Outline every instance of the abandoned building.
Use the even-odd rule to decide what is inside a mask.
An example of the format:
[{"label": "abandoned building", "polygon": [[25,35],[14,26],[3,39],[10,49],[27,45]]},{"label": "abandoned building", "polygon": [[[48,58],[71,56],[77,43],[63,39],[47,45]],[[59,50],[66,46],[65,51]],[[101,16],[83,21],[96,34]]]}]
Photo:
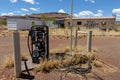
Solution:
[{"label": "abandoned building", "polygon": [[[92,18],[94,17],[90,18],[73,18],[72,21],[73,27],[87,28],[90,28],[88,29],[93,28],[106,29],[116,29],[115,22],[116,24],[116,17],[114,16],[110,16],[112,17],[96,17]],[[64,25],[65,27],[69,27],[70,24],[69,19],[70,18],[66,18],[64,21]]]}]

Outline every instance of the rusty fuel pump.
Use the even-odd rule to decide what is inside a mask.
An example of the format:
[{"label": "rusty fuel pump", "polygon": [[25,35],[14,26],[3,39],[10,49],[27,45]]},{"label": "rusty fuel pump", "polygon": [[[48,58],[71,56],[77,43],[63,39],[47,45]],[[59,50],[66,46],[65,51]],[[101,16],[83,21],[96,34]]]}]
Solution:
[{"label": "rusty fuel pump", "polygon": [[30,55],[32,59],[32,62],[35,63],[39,63],[40,59],[48,59],[49,57],[49,30],[48,26],[42,25],[33,25],[29,31],[28,36],[28,47]]}]

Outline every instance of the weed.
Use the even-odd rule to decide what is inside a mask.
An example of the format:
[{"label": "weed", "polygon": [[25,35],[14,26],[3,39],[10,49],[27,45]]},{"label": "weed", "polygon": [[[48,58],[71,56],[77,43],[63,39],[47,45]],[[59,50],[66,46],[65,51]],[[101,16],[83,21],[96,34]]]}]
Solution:
[{"label": "weed", "polygon": [[37,73],[38,71],[49,72],[54,69],[65,68],[71,66],[76,66],[82,64],[86,64],[89,60],[89,58],[85,55],[80,54],[76,54],[72,56],[68,55],[70,56],[67,55],[64,59],[59,59],[45,60],[45,61],[40,63],[40,66],[36,68]]},{"label": "weed", "polygon": [[27,60],[29,57],[27,54],[21,54],[21,60]]},{"label": "weed", "polygon": [[102,67],[102,62],[101,64],[98,60],[94,60],[93,63],[94,66],[97,67]]},{"label": "weed", "polygon": [[50,72],[51,70],[56,68],[57,70],[61,65],[60,66],[61,61],[59,60],[45,60],[44,62],[40,62],[40,66],[37,68],[36,69],[37,72],[40,71],[46,72]]},{"label": "weed", "polygon": [[5,66],[6,68],[10,68],[14,67],[14,61],[13,57],[8,57],[5,61]]}]

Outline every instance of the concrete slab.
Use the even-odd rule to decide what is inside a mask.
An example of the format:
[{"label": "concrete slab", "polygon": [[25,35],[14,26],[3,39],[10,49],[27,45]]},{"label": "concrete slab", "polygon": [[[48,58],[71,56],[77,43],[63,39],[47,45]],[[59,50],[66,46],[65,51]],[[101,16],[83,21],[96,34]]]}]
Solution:
[{"label": "concrete slab", "polygon": [[22,71],[26,71],[26,68],[28,68],[28,70],[34,69],[35,68],[39,66],[41,64],[32,63],[32,59],[28,59],[28,60],[21,61],[21,67]]}]

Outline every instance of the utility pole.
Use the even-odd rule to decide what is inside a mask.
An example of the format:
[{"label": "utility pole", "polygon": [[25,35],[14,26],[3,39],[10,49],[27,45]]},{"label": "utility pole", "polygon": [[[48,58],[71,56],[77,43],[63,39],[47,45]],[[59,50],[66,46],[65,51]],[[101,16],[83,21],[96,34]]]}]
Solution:
[{"label": "utility pole", "polygon": [[70,45],[71,55],[72,53],[72,20],[73,8],[73,0],[70,0],[70,31],[71,29],[70,36]]}]

